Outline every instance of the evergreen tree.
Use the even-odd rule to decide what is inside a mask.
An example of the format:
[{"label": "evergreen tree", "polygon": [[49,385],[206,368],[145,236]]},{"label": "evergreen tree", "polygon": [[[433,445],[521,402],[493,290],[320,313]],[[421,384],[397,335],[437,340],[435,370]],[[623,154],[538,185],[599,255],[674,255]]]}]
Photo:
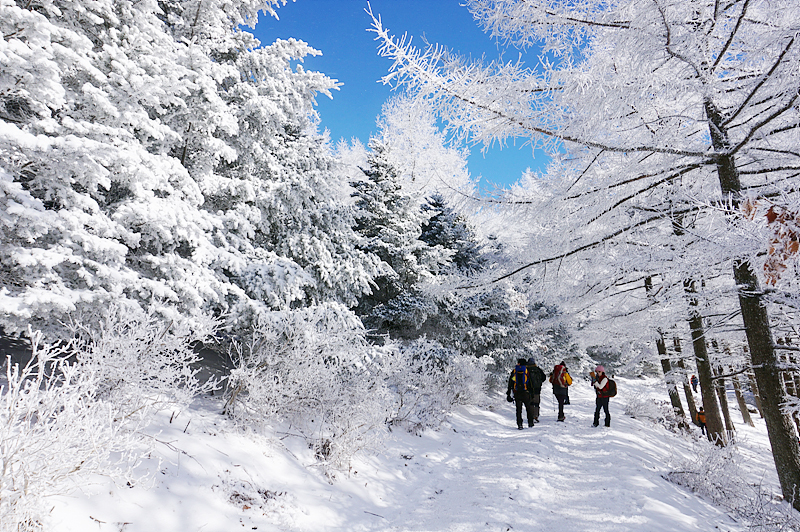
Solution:
[{"label": "evergreen tree", "polygon": [[428,312],[435,311],[435,306],[418,293],[418,285],[431,278],[447,260],[440,247],[432,247],[420,239],[426,216],[415,200],[404,193],[397,179],[397,171],[386,159],[386,146],[374,138],[370,143],[371,152],[368,158],[368,168],[363,170],[365,179],[352,182],[356,204],[355,229],[361,237],[359,248],[380,258],[383,264],[383,272],[376,280],[372,293],[360,299],[358,309],[367,326],[380,331],[391,330],[397,332],[407,328],[412,324],[421,324]]},{"label": "evergreen tree", "polygon": [[11,2],[0,3],[0,174],[0,326],[10,333],[31,326],[55,332],[68,317],[103,315],[111,301],[140,308],[156,304],[176,319],[210,311],[227,317],[230,327],[245,328],[259,312],[333,300],[352,305],[368,288],[380,261],[356,248],[345,184],[335,182],[327,139],[317,133],[313,99],[317,93],[329,94],[336,82],[319,73],[291,67],[291,62],[317,52],[298,40],[279,41],[266,48],[240,27],[284,0],[265,2],[203,0],[154,2],[77,1],[22,6]]},{"label": "evergreen tree", "polygon": [[429,219],[422,226],[422,233],[420,239],[430,246],[438,246],[451,253],[450,262],[458,270],[465,272],[477,271],[483,267],[485,260],[481,253],[481,248],[472,229],[464,216],[458,213],[446,203],[445,199],[440,193],[435,192],[422,207],[423,211],[428,213]]}]

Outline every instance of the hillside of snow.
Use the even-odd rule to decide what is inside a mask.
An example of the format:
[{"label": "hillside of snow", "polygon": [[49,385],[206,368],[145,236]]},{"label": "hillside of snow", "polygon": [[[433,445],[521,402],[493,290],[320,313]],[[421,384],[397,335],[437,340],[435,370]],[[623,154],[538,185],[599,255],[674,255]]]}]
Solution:
[{"label": "hillside of snow", "polygon": [[[547,388],[542,395],[541,423],[532,428],[516,431],[513,406],[498,396],[489,408],[469,407],[460,408],[439,431],[428,431],[418,436],[399,431],[390,432],[381,453],[356,459],[350,470],[336,473],[330,481],[302,439],[285,426],[264,435],[244,434],[229,427],[216,400],[208,399],[169,421],[171,413],[165,411],[153,429],[157,453],[140,467],[158,472],[142,485],[120,486],[98,478],[96,484],[52,501],[52,529],[58,532],[113,531],[137,532],[332,531],[616,531],[740,531],[749,529],[740,519],[689,490],[666,480],[665,475],[700,451],[711,447],[694,426],[694,437],[676,435],[650,419],[634,419],[624,413],[627,401],[662,402],[667,395],[659,381],[618,379],[620,395],[611,400],[612,427],[591,428],[595,396],[586,382],[577,379],[571,390],[566,422],[557,423],[553,397]],[[763,421],[756,416],[754,429],[743,424],[737,410],[733,410],[738,442],[735,457],[752,481],[776,496],[780,493]]]}]

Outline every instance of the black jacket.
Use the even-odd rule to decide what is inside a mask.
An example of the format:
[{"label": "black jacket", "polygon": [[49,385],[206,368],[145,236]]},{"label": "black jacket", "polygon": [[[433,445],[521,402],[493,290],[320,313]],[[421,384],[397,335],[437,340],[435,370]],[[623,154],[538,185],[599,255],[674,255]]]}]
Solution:
[{"label": "black jacket", "polygon": [[541,392],[542,385],[547,378],[545,374],[542,369],[535,365],[526,365],[529,373],[531,386],[531,390],[533,394],[540,394]]}]

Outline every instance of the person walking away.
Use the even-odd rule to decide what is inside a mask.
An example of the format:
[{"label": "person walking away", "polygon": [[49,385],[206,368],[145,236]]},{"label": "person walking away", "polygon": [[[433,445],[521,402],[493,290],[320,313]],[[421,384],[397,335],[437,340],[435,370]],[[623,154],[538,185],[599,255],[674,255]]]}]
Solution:
[{"label": "person walking away", "polygon": [[535,359],[532,357],[528,359],[527,366],[528,371],[531,382],[531,402],[533,413],[533,419],[534,423],[539,423],[541,389],[544,382],[547,378],[544,372],[537,364]]},{"label": "person walking away", "polygon": [[706,415],[703,407],[700,407],[697,413],[697,422],[701,429],[701,433],[705,435],[706,433]]},{"label": "person walking away", "polygon": [[507,399],[511,398],[512,388],[516,409],[516,416],[517,426],[519,430],[523,430],[522,408],[525,407],[529,427],[533,427],[534,423],[530,399],[531,381],[527,368],[527,361],[523,358],[519,358],[517,364],[509,377],[507,393]]},{"label": "person walking away", "polygon": [[564,405],[567,399],[568,393],[568,387],[571,383],[571,377],[568,373],[564,362],[563,361],[559,364],[555,365],[554,369],[551,373],[549,379],[553,387],[553,393],[555,396],[558,403],[558,416],[557,421],[561,422],[565,421],[564,409]]},{"label": "person walking away", "polygon": [[694,393],[697,393],[697,387],[699,383],[698,379],[696,375],[692,375],[690,381],[692,388]]},{"label": "person walking away", "polygon": [[601,409],[603,409],[605,414],[605,426],[609,428],[611,419],[609,411],[610,389],[610,382],[605,373],[605,369],[602,365],[598,365],[593,372],[590,372],[591,381],[596,393],[596,409],[594,415],[593,427],[599,426],[599,418]]}]

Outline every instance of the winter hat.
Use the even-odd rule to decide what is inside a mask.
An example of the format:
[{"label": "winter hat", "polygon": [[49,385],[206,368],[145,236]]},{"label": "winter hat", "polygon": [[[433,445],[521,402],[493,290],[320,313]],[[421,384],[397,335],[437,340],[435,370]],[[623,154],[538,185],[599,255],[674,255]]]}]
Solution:
[{"label": "winter hat", "polygon": [[532,357],[528,359],[527,363],[530,365],[536,365],[536,360]]},{"label": "winter hat", "polygon": [[605,370],[604,366],[600,365],[599,365],[595,368],[595,372],[600,373],[604,373],[605,371]]},{"label": "winter hat", "polygon": [[526,359],[522,358],[519,358],[517,361],[517,363],[521,365],[525,365],[527,363]]}]

